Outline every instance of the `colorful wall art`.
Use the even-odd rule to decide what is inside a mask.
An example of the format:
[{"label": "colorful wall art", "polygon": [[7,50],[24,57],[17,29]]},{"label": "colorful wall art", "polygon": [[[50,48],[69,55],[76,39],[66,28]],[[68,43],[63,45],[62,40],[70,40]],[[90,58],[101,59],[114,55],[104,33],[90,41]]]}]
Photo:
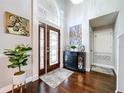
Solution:
[{"label": "colorful wall art", "polygon": [[70,45],[73,45],[78,46],[82,45],[82,25],[80,24],[81,25],[77,25],[70,27],[70,37],[69,35],[70,39]]},{"label": "colorful wall art", "polygon": [[16,15],[8,12],[5,12],[6,22],[6,32],[12,34],[21,35],[25,36],[29,36],[29,26],[30,28],[29,24],[29,20],[27,19]]}]

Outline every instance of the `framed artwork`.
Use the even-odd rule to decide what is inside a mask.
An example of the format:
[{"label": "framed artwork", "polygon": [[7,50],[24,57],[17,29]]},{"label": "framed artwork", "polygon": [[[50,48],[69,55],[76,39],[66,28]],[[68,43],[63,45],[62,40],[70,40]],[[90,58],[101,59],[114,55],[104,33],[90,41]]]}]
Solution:
[{"label": "framed artwork", "polygon": [[16,15],[8,12],[5,12],[6,24],[5,23],[6,27],[6,32],[12,34],[25,36],[29,36],[29,28],[30,28],[29,24],[29,20],[27,19]]},{"label": "framed artwork", "polygon": [[70,27],[69,37],[70,39],[70,45],[73,45],[78,46],[82,45],[82,25],[80,24],[78,25],[77,25]]}]

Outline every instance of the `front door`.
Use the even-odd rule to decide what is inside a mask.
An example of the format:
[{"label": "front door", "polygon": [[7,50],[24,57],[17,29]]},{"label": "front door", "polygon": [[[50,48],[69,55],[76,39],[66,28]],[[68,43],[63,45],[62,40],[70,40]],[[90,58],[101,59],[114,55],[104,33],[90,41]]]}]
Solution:
[{"label": "front door", "polygon": [[47,70],[48,72],[60,67],[60,30],[53,27],[47,25]]},{"label": "front door", "polygon": [[41,23],[39,26],[39,75],[41,75],[53,70],[60,67],[60,30],[48,25]]}]

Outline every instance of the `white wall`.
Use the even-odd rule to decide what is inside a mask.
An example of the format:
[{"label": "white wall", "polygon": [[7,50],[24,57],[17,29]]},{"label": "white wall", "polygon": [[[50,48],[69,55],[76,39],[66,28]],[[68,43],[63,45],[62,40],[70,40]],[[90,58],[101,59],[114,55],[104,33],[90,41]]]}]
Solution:
[{"label": "white wall", "polygon": [[32,39],[33,43],[32,41],[33,49],[33,67],[32,65],[33,69],[33,81],[37,80],[39,77],[39,71],[38,67],[39,69],[38,63],[39,65],[38,60],[38,55],[39,57],[38,52],[38,1],[37,0],[33,0],[32,3],[32,8],[33,6],[32,11],[32,22],[33,20],[32,25],[32,32],[33,30],[32,35]]},{"label": "white wall", "polygon": [[108,27],[104,28],[100,27],[102,28],[95,29],[94,32],[94,52],[98,52],[97,53],[99,52],[104,53],[112,53],[112,48],[113,44],[112,46],[113,42],[113,28],[112,27]]},{"label": "white wall", "polygon": [[102,27],[95,28],[93,32],[94,32],[94,48],[93,46],[94,50],[93,48],[94,56],[94,61],[93,63],[94,65],[97,64],[105,66],[114,68],[113,53],[113,47],[114,49],[113,44],[113,36],[114,30],[113,32],[113,27],[111,26],[106,27],[102,26]]},{"label": "white wall", "polygon": [[123,46],[123,42],[124,38],[123,40],[124,35],[123,37],[124,31],[124,25],[123,27],[124,21],[124,17],[123,19],[124,13],[124,8],[123,3],[124,5],[124,0],[118,0],[120,1],[118,6],[120,11],[118,16],[118,20],[117,18],[115,26],[116,34],[117,48],[117,59],[116,57],[117,63],[116,62],[117,67],[116,70],[117,68],[117,90],[123,92],[124,92],[124,86],[123,88],[124,84],[123,80],[124,74],[123,73],[124,69],[123,64],[124,66],[123,62],[124,60],[123,59],[124,51]]},{"label": "white wall", "polygon": [[123,68],[124,64],[124,35],[123,35],[119,37],[119,62],[118,66],[119,64],[118,73],[118,89],[120,92],[124,92],[124,86],[123,88],[124,84],[124,79],[123,81],[124,77],[124,73],[123,75],[124,71],[124,66]]},{"label": "white wall", "polygon": [[[64,44],[65,47],[68,43],[69,37],[69,27],[77,24],[82,24],[83,32],[83,38],[82,36],[83,43],[86,47],[87,56],[86,61],[86,66],[88,70],[90,67],[90,62],[89,57],[90,59],[89,42],[89,20],[95,18],[99,16],[105,15],[116,11],[120,11],[119,12],[118,18],[115,25],[116,36],[115,36],[117,43],[119,46],[118,40],[117,40],[120,35],[124,33],[124,25],[123,27],[124,21],[124,8],[123,3],[124,5],[124,0],[84,0],[84,2],[82,2],[82,3],[78,5],[74,5],[68,1],[68,5],[66,6],[68,6],[67,23],[67,30],[68,32],[64,34],[67,37],[64,42],[68,42]],[[121,77],[122,73],[118,73],[118,68],[119,68],[121,67],[117,67],[119,62],[119,65],[123,65],[124,64],[120,62],[118,56],[119,53],[118,46],[117,47],[116,52],[117,56],[115,57],[118,57],[114,59],[116,59],[115,66],[116,70],[117,69],[118,76],[117,78],[119,79],[116,81],[121,81],[119,82],[117,82],[117,90],[122,90],[122,92],[124,92],[121,86],[123,85],[124,87],[123,83],[121,83],[122,80],[119,78],[118,77]],[[120,50],[123,51],[123,50],[124,49]],[[121,70],[124,68],[120,69]]]},{"label": "white wall", "polygon": [[[31,45],[31,35],[30,36],[30,37],[22,36],[17,35],[7,34],[5,30],[5,11],[7,11],[17,15],[21,16],[30,20],[31,23],[31,0],[12,0],[14,1],[8,0],[1,0],[0,3],[0,88],[4,87],[10,84],[11,84],[12,80],[13,73],[18,70],[16,69],[10,69],[12,68],[8,69],[7,66],[8,62],[9,62],[6,56],[3,55],[3,52],[5,48],[12,48],[16,46],[18,44],[29,44]],[[30,77],[32,74],[32,65],[31,58],[29,58],[29,62],[28,66],[24,67],[24,71],[25,69],[28,73],[27,77]],[[31,29],[30,28],[30,33],[31,33]]]},{"label": "white wall", "polygon": [[77,24],[82,24],[83,32],[83,39],[82,37],[83,43],[86,47],[87,57],[87,61],[86,66],[88,70],[90,68],[89,51],[89,20],[97,17],[103,15],[110,13],[114,11],[117,11],[118,9],[118,0],[113,0],[115,1],[111,0],[107,1],[103,0],[83,0],[85,1],[78,5],[73,5],[72,3],[68,2],[68,7],[69,5],[68,12],[68,16],[67,14],[68,21],[67,19],[68,25],[67,23],[68,27],[67,28],[69,32],[69,27],[74,25]]},{"label": "white wall", "polygon": [[[65,9],[66,7],[65,0],[60,0],[62,1],[58,0],[53,1],[49,0],[43,1],[45,0],[39,0],[38,3],[39,1],[38,6],[39,9],[38,10],[38,14],[41,14],[39,15],[38,16],[38,20],[41,22],[45,23],[54,27],[60,29],[60,39],[61,37],[60,42],[60,65],[62,68],[63,64],[63,40],[64,36],[63,38],[64,29],[65,23],[64,25],[65,21],[64,22],[65,18]],[[42,14],[42,11],[39,10],[41,7],[44,11],[45,9],[46,14],[46,15],[45,18],[42,17],[42,15],[45,15],[45,14]],[[52,20],[56,20],[54,22],[50,21]],[[51,14],[50,16],[49,14],[49,10]],[[51,5],[52,9],[49,8]],[[50,19],[51,18],[53,19]]]},{"label": "white wall", "polygon": [[[11,84],[12,80],[11,81],[14,71],[15,73],[16,69],[8,69],[7,67],[8,61],[6,56],[2,55],[3,49],[7,48],[11,48],[15,47],[16,44],[21,44],[19,43],[27,44],[27,43],[31,45],[32,43],[33,51],[33,55],[30,59],[29,57],[29,62],[28,66],[24,67],[24,69],[28,72],[27,75],[29,77],[33,75],[33,80],[37,80],[38,78],[38,20],[39,22],[38,15],[38,3],[40,3],[36,0],[12,0],[14,1],[6,0],[1,0],[0,3],[0,30],[1,28],[0,35],[1,33],[0,40],[1,43],[0,48],[0,63],[0,92],[2,92],[4,91],[1,91],[1,88],[6,91],[8,90],[6,89],[12,89],[10,88],[12,87],[7,85]],[[26,18],[28,18],[31,22],[30,26],[31,24],[32,35],[30,35],[30,37],[21,36],[9,34],[5,33],[4,22],[4,12],[7,11],[8,11]],[[59,20],[63,20],[60,23],[61,27],[56,27],[61,29],[61,59],[62,60],[63,51],[63,29],[65,24],[63,24],[65,13],[64,15],[64,10],[66,5],[65,2],[67,0],[56,0],[59,10],[60,14],[62,14],[58,16],[62,19]],[[55,25],[48,22],[48,24],[50,24],[54,26],[57,26]],[[41,3],[41,6],[43,6],[43,3]],[[2,73],[3,69],[5,71]],[[32,63],[31,61],[33,61],[33,65]],[[41,0],[43,1],[45,0]],[[63,62],[61,61],[61,63]],[[62,63],[61,65],[62,67]],[[4,81],[1,81],[2,80]],[[3,88],[4,87],[6,88]]]}]

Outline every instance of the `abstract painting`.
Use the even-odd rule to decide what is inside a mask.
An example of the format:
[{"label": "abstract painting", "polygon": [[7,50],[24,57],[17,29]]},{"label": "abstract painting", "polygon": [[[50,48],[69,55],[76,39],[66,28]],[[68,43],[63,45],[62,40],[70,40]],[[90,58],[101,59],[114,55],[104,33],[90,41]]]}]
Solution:
[{"label": "abstract painting", "polygon": [[70,31],[69,36],[70,34],[69,38],[70,36],[70,45],[73,45],[78,46],[82,45],[82,25],[80,24],[78,25],[77,25],[70,27]]},{"label": "abstract painting", "polygon": [[12,34],[21,35],[25,36],[29,36],[29,26],[30,28],[29,24],[29,20],[27,19],[16,15],[8,12],[5,12],[6,22],[6,32]]}]

